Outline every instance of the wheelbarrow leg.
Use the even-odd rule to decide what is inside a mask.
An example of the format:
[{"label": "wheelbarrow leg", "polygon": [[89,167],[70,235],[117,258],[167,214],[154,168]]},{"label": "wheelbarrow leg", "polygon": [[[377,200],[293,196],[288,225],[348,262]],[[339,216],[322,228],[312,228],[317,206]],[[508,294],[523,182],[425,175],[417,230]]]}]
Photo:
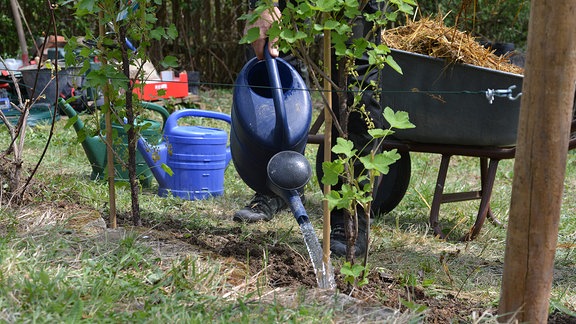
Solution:
[{"label": "wheelbarrow leg", "polygon": [[430,224],[433,229],[435,235],[443,240],[445,237],[439,223],[439,214],[440,206],[442,202],[443,198],[443,192],[447,173],[450,159],[452,155],[442,155],[442,157],[435,190],[429,218]]},{"label": "wheelbarrow leg", "polygon": [[495,219],[490,209],[490,201],[496,173],[499,161],[498,159],[491,159],[488,168],[487,165],[487,158],[483,157],[481,158],[481,184],[482,188],[481,193],[481,200],[479,209],[475,223],[467,234],[460,239],[463,241],[469,241],[474,239],[479,233],[488,214],[488,216],[491,221],[499,224],[499,221]]},{"label": "wheelbarrow leg", "polygon": [[[497,168],[498,164],[500,160],[495,159],[491,160],[490,164],[495,163],[494,170],[490,172],[487,166],[487,158],[483,158],[481,161],[481,178],[482,188],[486,187],[491,181],[491,189],[495,181],[495,175]],[[492,212],[489,202],[488,204],[487,218],[494,226],[502,226],[501,222],[496,218]]]}]

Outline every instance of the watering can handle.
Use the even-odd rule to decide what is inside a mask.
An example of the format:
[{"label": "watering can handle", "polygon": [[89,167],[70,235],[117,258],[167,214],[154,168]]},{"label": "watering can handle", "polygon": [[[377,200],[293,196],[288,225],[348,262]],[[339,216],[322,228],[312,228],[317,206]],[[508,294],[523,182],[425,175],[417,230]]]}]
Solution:
[{"label": "watering can handle", "polygon": [[275,139],[278,143],[282,143],[282,148],[286,148],[289,137],[289,131],[283,96],[284,96],[276,59],[271,56],[268,49],[268,42],[265,43],[264,49],[264,53],[272,95],[274,103],[276,119],[275,130]]},{"label": "watering can handle", "polygon": [[156,104],[149,102],[142,102],[142,104],[143,108],[158,112],[162,117],[163,121],[163,127],[164,127],[167,120],[170,115],[168,111],[163,107],[157,104]]},{"label": "watering can handle", "polygon": [[231,119],[230,115],[222,113],[211,111],[196,109],[184,109],[176,111],[169,116],[166,122],[165,128],[170,129],[176,127],[178,119],[185,117],[200,117],[216,119],[224,121],[231,125]]}]

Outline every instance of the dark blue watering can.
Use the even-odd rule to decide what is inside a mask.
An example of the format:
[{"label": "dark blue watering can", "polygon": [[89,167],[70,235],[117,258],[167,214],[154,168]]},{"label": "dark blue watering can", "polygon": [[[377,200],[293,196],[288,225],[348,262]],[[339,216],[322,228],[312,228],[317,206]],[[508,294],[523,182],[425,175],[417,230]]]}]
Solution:
[{"label": "dark blue watering can", "polygon": [[269,193],[273,192],[268,183],[268,174],[267,169],[268,163],[273,156],[282,151],[292,151],[303,154],[312,117],[311,99],[305,83],[296,70],[288,63],[280,58],[272,58],[266,50],[264,61],[254,58],[245,64],[236,81],[233,96],[233,103],[231,117],[232,121],[231,128],[230,144],[234,165],[239,175],[246,184],[254,190],[261,193]]},{"label": "dark blue watering can", "polygon": [[[143,137],[138,140],[137,148],[150,168],[159,185],[158,195],[166,196],[170,193],[174,196],[189,200],[203,199],[213,196],[219,196],[224,194],[224,172],[231,158],[230,148],[227,146],[228,138],[227,132],[221,129],[202,126],[179,125],[178,120],[185,117],[195,117],[210,118],[224,121],[230,124],[231,120],[229,115],[217,112],[194,109],[183,109],[172,113],[165,122],[163,140],[159,145],[150,146]],[[169,175],[167,165],[173,174]]]},{"label": "dark blue watering can", "polygon": [[311,177],[312,171],[304,152],[311,120],[312,109],[310,96],[303,80],[294,68],[281,58],[273,59],[265,49],[265,61],[259,61],[255,58],[248,62],[241,71],[237,79],[233,95],[231,134],[230,141],[232,156],[237,172],[246,184],[259,193],[273,193],[281,197],[289,206],[300,227],[321,288],[335,288],[335,283],[329,266],[323,263],[322,250],[301,200],[300,193]]}]

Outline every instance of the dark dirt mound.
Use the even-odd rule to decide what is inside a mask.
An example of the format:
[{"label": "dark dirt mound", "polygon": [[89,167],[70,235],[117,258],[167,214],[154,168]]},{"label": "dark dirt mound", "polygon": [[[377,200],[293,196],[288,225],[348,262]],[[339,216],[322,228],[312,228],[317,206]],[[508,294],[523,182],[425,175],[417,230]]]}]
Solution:
[{"label": "dark dirt mound", "polygon": [[[305,250],[298,251],[303,242],[277,242],[273,231],[264,232],[255,230],[245,233],[241,227],[227,228],[211,228],[199,230],[182,230],[181,224],[154,224],[156,230],[168,231],[187,243],[214,254],[247,265],[249,275],[255,275],[265,270],[268,285],[273,288],[286,287],[295,287],[316,288],[317,284],[311,262]],[[368,284],[359,288],[353,288],[345,282],[336,269],[337,290],[369,305],[375,305],[404,311],[408,309],[403,300],[413,305],[423,305],[427,307],[426,323],[447,323],[455,320],[465,320],[472,310],[486,310],[480,305],[474,305],[450,295],[439,298],[427,296],[423,290],[415,287],[408,288],[393,277],[374,270],[369,275]]]},{"label": "dark dirt mound", "polygon": [[[274,233],[268,232],[251,231],[250,237],[243,237],[241,229],[236,227],[235,231],[214,229],[208,234],[204,232],[188,233],[184,241],[221,256],[235,259],[249,265],[250,274],[256,274],[265,268],[269,287],[288,287],[303,286],[309,288],[317,287],[314,273],[310,261],[305,254],[300,253],[287,244],[283,243],[278,244],[270,243]],[[479,305],[474,305],[450,295],[444,296],[440,299],[426,295],[424,291],[415,287],[406,287],[393,278],[377,271],[372,271],[369,276],[368,285],[353,289],[336,273],[337,290],[369,304],[375,304],[396,309],[407,310],[402,301],[428,307],[427,321],[431,323],[446,323],[456,319],[465,320],[472,310],[481,312],[486,309]]]}]

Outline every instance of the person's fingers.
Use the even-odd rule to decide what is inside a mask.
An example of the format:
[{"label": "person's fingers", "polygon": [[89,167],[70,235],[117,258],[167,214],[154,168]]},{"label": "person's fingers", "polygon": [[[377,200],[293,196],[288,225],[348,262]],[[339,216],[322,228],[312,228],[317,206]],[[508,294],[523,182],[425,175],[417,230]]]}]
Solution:
[{"label": "person's fingers", "polygon": [[252,46],[254,50],[256,56],[259,60],[263,60],[264,58],[264,53],[265,39],[261,38],[256,40],[252,43]]},{"label": "person's fingers", "polygon": [[270,53],[271,57],[278,57],[279,55],[279,51],[277,47],[275,46],[276,40],[274,40],[269,42],[268,43],[268,49]]},{"label": "person's fingers", "polygon": [[[275,7],[269,10],[263,11],[259,19],[252,24],[247,25],[245,28],[245,32],[250,29],[254,27],[259,27],[259,38],[251,43],[254,50],[256,57],[260,60],[264,59],[264,53],[267,36],[267,32],[274,22],[280,20],[281,14],[279,8]],[[269,43],[266,49],[269,51],[272,57],[279,57],[279,51],[274,45],[276,40]]]}]

